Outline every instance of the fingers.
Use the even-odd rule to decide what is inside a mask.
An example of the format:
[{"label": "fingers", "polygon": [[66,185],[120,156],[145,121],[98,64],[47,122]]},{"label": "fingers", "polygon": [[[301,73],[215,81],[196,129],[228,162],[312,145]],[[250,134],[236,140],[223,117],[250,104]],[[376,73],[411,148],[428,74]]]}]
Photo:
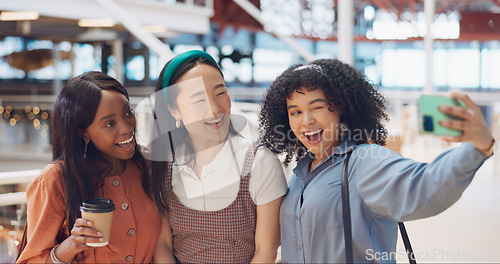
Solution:
[{"label": "fingers", "polygon": [[98,238],[102,236],[102,233],[99,231],[93,228],[87,227],[74,227],[71,232],[72,235],[79,236],[97,237]]},{"label": "fingers", "polygon": [[439,110],[443,113],[447,114],[466,120],[470,120],[473,115],[473,112],[469,109],[464,108],[459,106],[455,106],[441,105],[439,108]]},{"label": "fingers", "polygon": [[88,227],[92,226],[93,223],[91,221],[80,218],[79,218],[77,219],[76,220],[74,226],[88,226]]},{"label": "fingers", "polygon": [[451,98],[457,99],[462,101],[468,109],[473,109],[477,107],[476,105],[470,98],[467,94],[459,92],[451,92],[450,95]]},{"label": "fingers", "polygon": [[75,225],[71,231],[71,239],[73,243],[77,244],[94,243],[101,242],[105,239],[102,238],[102,232],[93,228],[92,227],[92,223],[93,222],[79,218],[75,221]]},{"label": "fingers", "polygon": [[467,125],[467,123],[463,121],[457,120],[441,120],[439,124],[444,127],[449,128],[456,130],[462,131],[466,129]]}]

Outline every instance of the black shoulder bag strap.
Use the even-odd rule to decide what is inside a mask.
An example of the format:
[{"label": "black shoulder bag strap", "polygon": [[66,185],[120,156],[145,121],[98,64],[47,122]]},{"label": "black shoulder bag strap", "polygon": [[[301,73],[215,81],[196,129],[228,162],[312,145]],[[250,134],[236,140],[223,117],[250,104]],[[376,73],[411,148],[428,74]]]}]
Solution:
[{"label": "black shoulder bag strap", "polygon": [[[353,258],[352,233],[352,225],[350,211],[349,191],[348,178],[348,164],[352,151],[352,150],[348,152],[343,165],[342,177],[341,181],[342,199],[344,230],[345,245],[346,263],[354,263]],[[402,238],[410,264],[416,264],[414,253],[410,243],[409,238],[404,225],[401,221],[398,224],[401,234]]]}]

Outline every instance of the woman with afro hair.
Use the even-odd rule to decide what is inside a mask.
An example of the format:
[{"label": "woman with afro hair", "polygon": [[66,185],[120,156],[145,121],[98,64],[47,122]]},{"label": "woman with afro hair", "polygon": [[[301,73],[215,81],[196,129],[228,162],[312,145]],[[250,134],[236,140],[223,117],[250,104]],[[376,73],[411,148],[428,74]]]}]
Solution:
[{"label": "woman with afro hair", "polygon": [[[405,158],[383,146],[387,137],[387,132],[383,123],[388,120],[385,99],[370,83],[360,71],[336,59],[318,59],[309,64],[291,66],[272,83],[263,100],[260,115],[261,141],[276,154],[286,154],[285,166],[295,157],[298,162],[289,183],[289,190],[282,203],[280,211],[282,261],[286,263],[367,263],[385,261],[395,263],[398,222],[419,219],[435,215],[445,210],[457,201],[485,160],[492,155],[494,140],[479,108],[463,93],[452,93],[452,97],[463,101],[467,108],[441,106],[439,111],[464,119],[460,121],[442,121],[442,126],[464,131],[461,137],[441,137],[447,142],[465,142],[458,147],[444,152],[431,163],[421,163]],[[344,173],[347,183],[341,184]],[[390,256],[384,260],[380,256]]]}]

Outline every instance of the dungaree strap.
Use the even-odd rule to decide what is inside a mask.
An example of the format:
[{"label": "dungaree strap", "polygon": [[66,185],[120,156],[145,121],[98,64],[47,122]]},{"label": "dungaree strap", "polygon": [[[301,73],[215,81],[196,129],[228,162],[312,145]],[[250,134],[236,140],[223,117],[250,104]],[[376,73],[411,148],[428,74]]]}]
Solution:
[{"label": "dungaree strap", "polygon": [[245,157],[241,174],[242,177],[244,177],[248,176],[251,172],[253,165],[256,153],[258,149],[261,145],[257,143],[252,143],[252,144],[248,149]]}]

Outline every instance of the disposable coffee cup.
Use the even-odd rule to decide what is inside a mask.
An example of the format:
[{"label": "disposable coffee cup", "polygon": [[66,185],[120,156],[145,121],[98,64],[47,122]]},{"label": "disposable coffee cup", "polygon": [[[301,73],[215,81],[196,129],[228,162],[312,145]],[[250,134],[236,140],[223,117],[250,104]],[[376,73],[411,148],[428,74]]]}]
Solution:
[{"label": "disposable coffee cup", "polygon": [[83,202],[80,208],[82,215],[82,219],[93,221],[93,228],[97,230],[101,231],[104,241],[96,243],[85,243],[89,246],[96,247],[106,246],[109,242],[112,220],[113,211],[116,209],[113,203],[110,199],[100,198],[93,198]]}]

